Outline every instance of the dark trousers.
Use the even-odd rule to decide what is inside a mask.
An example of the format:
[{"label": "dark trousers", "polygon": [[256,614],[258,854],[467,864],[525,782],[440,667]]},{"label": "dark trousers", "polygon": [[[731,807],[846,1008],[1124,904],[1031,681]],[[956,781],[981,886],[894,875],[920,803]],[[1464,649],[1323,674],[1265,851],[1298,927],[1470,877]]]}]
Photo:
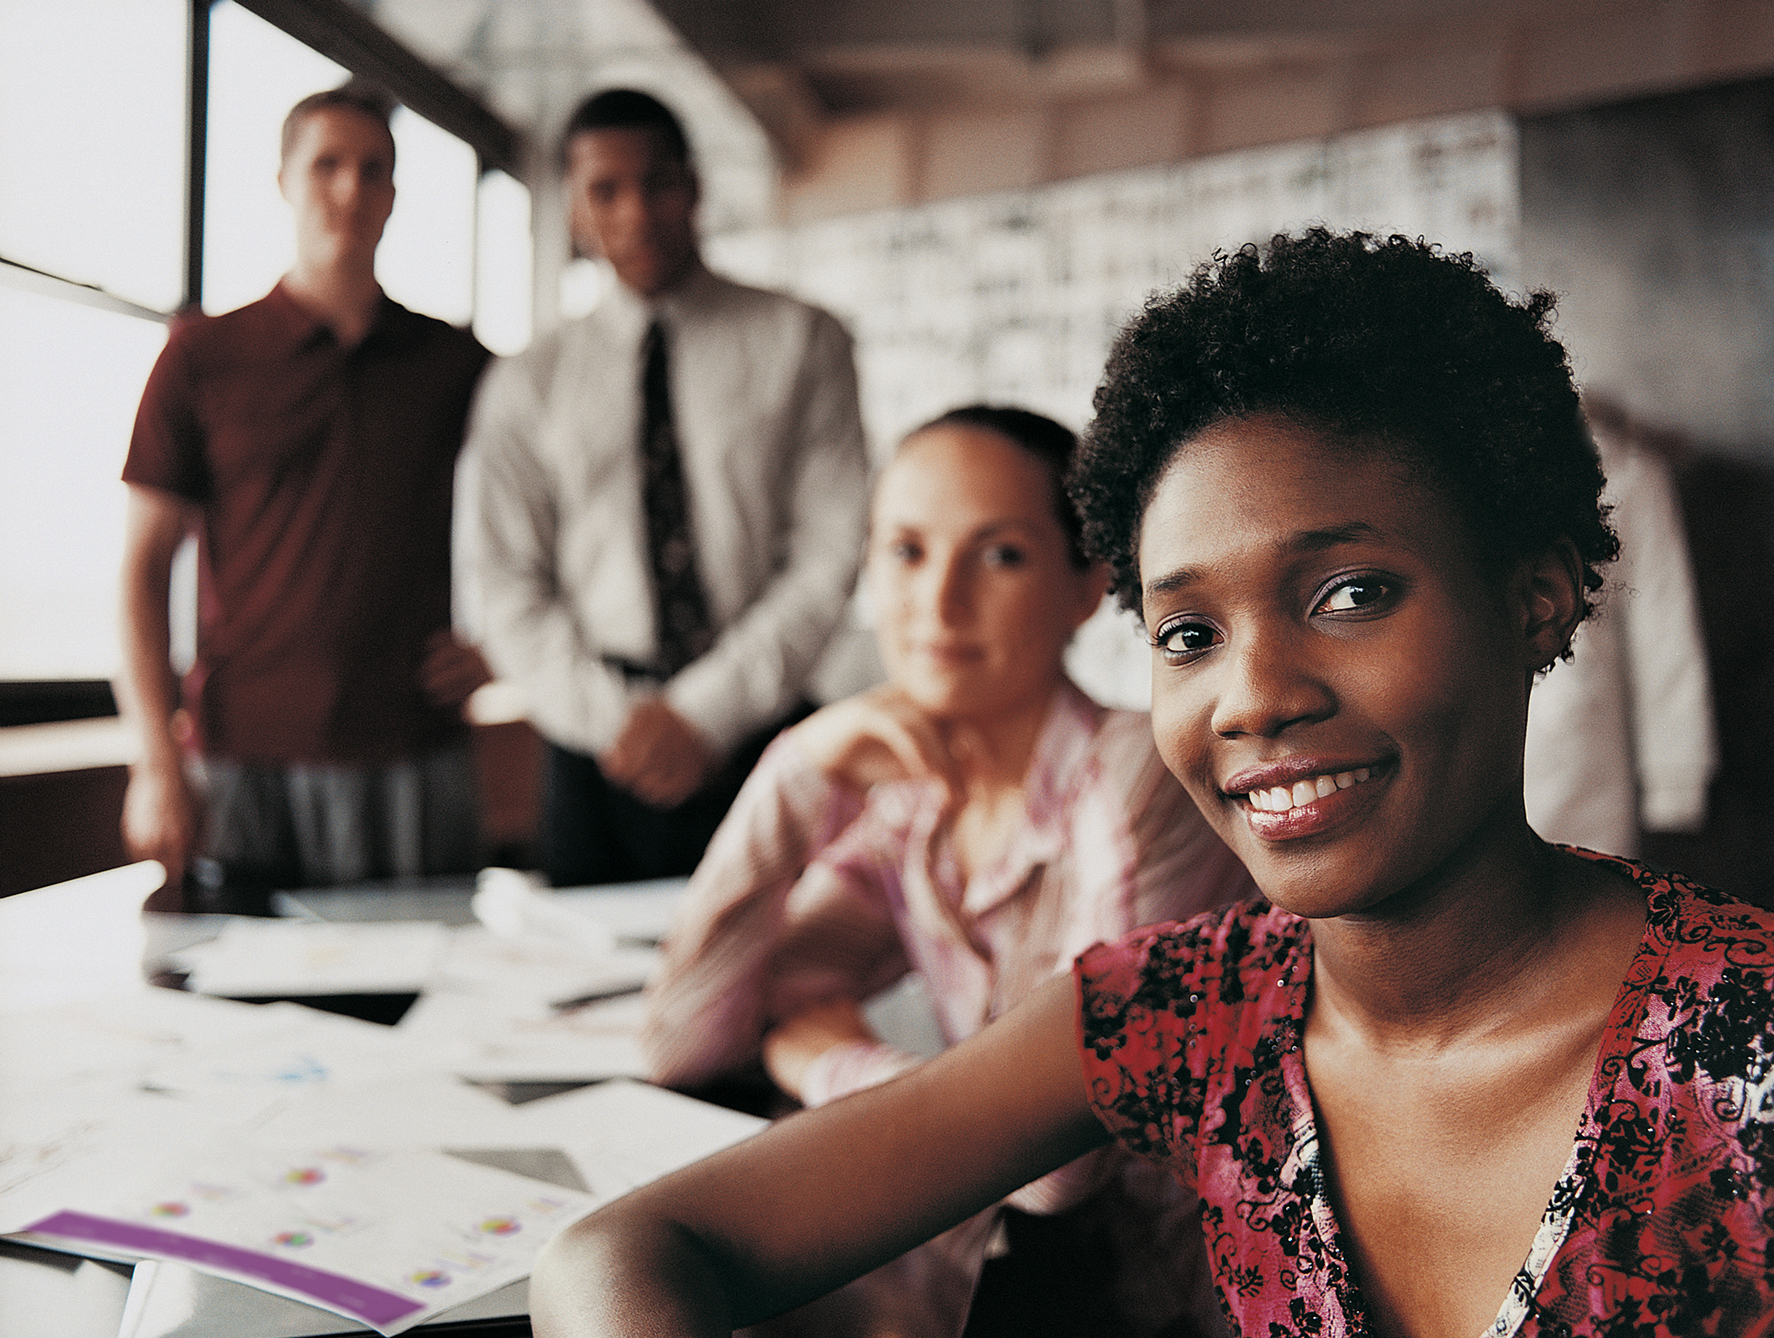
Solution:
[{"label": "dark trousers", "polygon": [[761,753],[778,732],[809,714],[813,707],[803,704],[784,718],[742,741],[699,791],[676,807],[660,809],[605,779],[594,758],[552,743],[547,747],[541,859],[543,873],[555,887],[633,881],[690,874]]}]

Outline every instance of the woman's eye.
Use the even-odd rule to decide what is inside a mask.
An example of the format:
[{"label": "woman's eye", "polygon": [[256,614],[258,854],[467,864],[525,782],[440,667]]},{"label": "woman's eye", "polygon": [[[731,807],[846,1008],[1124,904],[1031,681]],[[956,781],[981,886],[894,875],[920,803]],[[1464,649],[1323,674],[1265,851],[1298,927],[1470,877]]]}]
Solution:
[{"label": "woman's eye", "polygon": [[1217,634],[1210,625],[1200,622],[1181,622],[1160,628],[1153,643],[1166,659],[1175,662],[1183,661],[1209,649],[1216,643]]},{"label": "woman's eye", "polygon": [[1340,582],[1325,594],[1313,613],[1347,613],[1367,611],[1383,603],[1393,594],[1394,588],[1389,582],[1376,577],[1359,577]]},{"label": "woman's eye", "polygon": [[917,544],[907,540],[898,540],[889,544],[887,548],[888,555],[900,563],[908,564],[917,562],[921,555],[921,550]]},{"label": "woman's eye", "polygon": [[988,547],[983,555],[988,565],[1000,567],[1019,567],[1027,560],[1024,550],[1014,545],[1001,544]]}]

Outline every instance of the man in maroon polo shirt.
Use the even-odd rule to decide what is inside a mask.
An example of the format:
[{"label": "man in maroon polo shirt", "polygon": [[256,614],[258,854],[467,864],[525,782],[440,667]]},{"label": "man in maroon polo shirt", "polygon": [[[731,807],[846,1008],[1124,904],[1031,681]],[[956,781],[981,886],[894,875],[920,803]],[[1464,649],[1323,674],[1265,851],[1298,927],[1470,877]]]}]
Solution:
[{"label": "man in maroon polo shirt", "polygon": [[[133,855],[160,860],[197,909],[262,910],[270,889],[472,869],[478,856],[472,764],[460,705],[487,676],[483,660],[450,634],[450,524],[454,467],[475,382],[489,355],[470,334],[393,303],[374,279],[374,255],[394,202],[394,147],[385,97],[351,83],[300,101],[284,124],[279,184],[296,220],[296,263],[266,298],[221,316],[177,320],[144,391],[123,476],[130,491],[123,591],[124,666],[117,697],[142,740],[126,796],[122,832]],[[180,693],[169,664],[168,586],[172,556],[188,532],[199,539],[198,653]]]}]

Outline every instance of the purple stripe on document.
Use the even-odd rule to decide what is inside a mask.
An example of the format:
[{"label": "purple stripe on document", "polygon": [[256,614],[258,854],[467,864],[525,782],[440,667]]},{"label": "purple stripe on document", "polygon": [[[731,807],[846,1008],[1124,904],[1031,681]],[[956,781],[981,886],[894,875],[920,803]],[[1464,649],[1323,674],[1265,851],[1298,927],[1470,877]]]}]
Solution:
[{"label": "purple stripe on document", "polygon": [[417,1301],[332,1273],[248,1250],[179,1233],[66,1210],[26,1227],[27,1231],[115,1246],[131,1251],[227,1271],[240,1276],[256,1278],[311,1298],[326,1306],[374,1325],[388,1324],[425,1307]]}]

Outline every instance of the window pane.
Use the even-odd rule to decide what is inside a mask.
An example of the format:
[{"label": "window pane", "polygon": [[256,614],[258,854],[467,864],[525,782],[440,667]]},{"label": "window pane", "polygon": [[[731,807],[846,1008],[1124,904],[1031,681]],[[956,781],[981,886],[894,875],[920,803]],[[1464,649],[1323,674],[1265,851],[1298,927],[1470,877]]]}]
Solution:
[{"label": "window pane", "polygon": [[483,344],[498,355],[510,355],[524,350],[532,335],[533,241],[531,231],[531,197],[529,189],[502,171],[490,171],[480,183],[476,273],[477,293],[474,329]]},{"label": "window pane", "polygon": [[293,255],[294,231],[276,182],[282,121],[290,108],[305,95],[344,83],[347,71],[231,1],[225,0],[211,10],[210,101],[206,163],[206,209],[203,308],[212,314],[230,310],[263,296],[289,267]]},{"label": "window pane", "polygon": [[0,256],[162,310],[171,310],[181,298],[187,25],[185,0],[6,0],[0,7]]},{"label": "window pane", "polygon": [[396,146],[396,203],[377,255],[377,276],[390,296],[413,309],[459,325],[469,325],[474,309],[474,250],[477,160],[472,147],[402,107],[392,120]]},{"label": "window pane", "polygon": [[0,679],[108,678],[119,666],[116,607],[117,576],[122,553],[125,487],[119,479],[141,389],[166,336],[162,324],[0,286],[0,436],[8,445],[0,454]]}]

